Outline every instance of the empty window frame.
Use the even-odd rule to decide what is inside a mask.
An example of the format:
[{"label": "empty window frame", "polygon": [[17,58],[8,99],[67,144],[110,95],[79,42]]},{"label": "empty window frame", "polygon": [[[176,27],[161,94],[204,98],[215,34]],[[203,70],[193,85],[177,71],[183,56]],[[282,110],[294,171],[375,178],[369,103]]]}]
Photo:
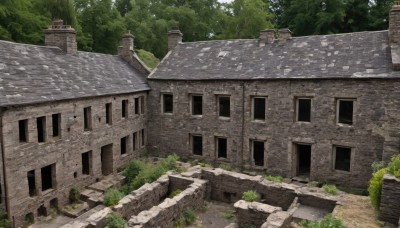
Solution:
[{"label": "empty window frame", "polygon": [[297,114],[296,115],[296,120],[302,122],[311,122],[311,98],[297,98],[296,103],[296,110]]},{"label": "empty window frame", "polygon": [[137,144],[138,146],[137,141],[137,134],[138,136],[137,132],[134,132],[133,135],[133,142],[132,140],[133,144],[132,146],[133,150],[134,152],[137,148]]},{"label": "empty window frame", "polygon": [[129,136],[127,136],[120,139],[120,149],[121,155],[126,154],[128,150],[128,144]]},{"label": "empty window frame", "polygon": [[106,111],[106,124],[112,125],[112,103],[106,103],[105,107]]},{"label": "empty window frame", "polygon": [[59,113],[57,114],[52,114],[52,127],[53,137],[61,137],[61,114]]},{"label": "empty window frame", "polygon": [[166,94],[162,94],[162,102],[163,108],[162,106],[163,112],[164,113],[171,113],[169,114],[173,113],[173,96],[172,94],[164,93]]},{"label": "empty window frame", "polygon": [[22,142],[28,142],[28,137],[29,133],[28,128],[28,119],[23,119],[25,120],[19,120],[18,125],[19,123],[19,141]]},{"label": "empty window frame", "polygon": [[145,101],[144,96],[140,96],[140,113],[143,114],[145,113]]},{"label": "empty window frame", "polygon": [[354,102],[356,100],[352,99],[338,99],[337,102],[337,122],[343,124],[352,125],[353,123]]},{"label": "empty window frame", "polygon": [[351,164],[351,154],[352,148],[350,147],[335,146],[334,149],[334,169],[337,170],[347,171],[350,172]]},{"label": "empty window frame", "polygon": [[227,158],[227,138],[219,137],[217,137],[216,140],[216,146],[217,158]]},{"label": "empty window frame", "polygon": [[203,152],[203,142],[202,135],[191,135],[191,140],[192,152],[195,156],[196,155],[202,156]]},{"label": "empty window frame", "polygon": [[81,154],[82,170],[82,174],[85,175],[90,175],[92,171],[92,151],[89,151]]},{"label": "empty window frame", "polygon": [[127,118],[128,116],[128,100],[126,99],[124,100],[122,100],[121,105],[121,117],[123,118]]},{"label": "empty window frame", "polygon": [[265,143],[264,141],[253,140],[251,141],[252,149],[252,154],[253,164],[256,166],[264,166],[264,155],[265,147],[264,149]]},{"label": "empty window frame", "polygon": [[134,106],[135,114],[138,115],[139,113],[139,108],[140,110],[139,101],[139,97],[135,98],[134,99],[134,104],[135,108]]},{"label": "empty window frame", "polygon": [[266,110],[266,97],[253,97],[252,100],[252,106],[253,120],[260,120],[264,121],[265,120]]},{"label": "empty window frame", "polygon": [[201,95],[192,95],[191,98],[191,109],[192,115],[202,115],[203,113],[203,96]]},{"label": "empty window frame", "polygon": [[31,197],[37,195],[36,183],[35,176],[35,170],[30,170],[32,171],[27,172],[28,185],[29,191],[29,196]]},{"label": "empty window frame", "polygon": [[220,117],[225,117],[229,118],[230,116],[230,96],[218,96],[218,112]]},{"label": "empty window frame", "polygon": [[91,113],[91,107],[85,107],[84,110],[84,130],[86,131],[88,131],[92,130],[92,126]]},{"label": "empty window frame", "polygon": [[47,141],[46,140],[46,117],[44,116],[37,118],[37,131],[38,141],[39,143]]},{"label": "empty window frame", "polygon": [[54,188],[55,182],[55,164],[53,164],[45,167],[41,168],[41,175],[42,187],[42,191],[43,191]]},{"label": "empty window frame", "polygon": [[146,140],[145,129],[142,129],[140,132],[141,146],[142,147],[146,146],[145,145]]}]

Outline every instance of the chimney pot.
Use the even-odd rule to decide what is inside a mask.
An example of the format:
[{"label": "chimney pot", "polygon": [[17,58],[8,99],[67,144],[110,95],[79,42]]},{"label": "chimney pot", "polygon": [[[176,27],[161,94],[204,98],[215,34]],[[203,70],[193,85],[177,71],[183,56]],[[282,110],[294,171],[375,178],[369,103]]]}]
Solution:
[{"label": "chimney pot", "polygon": [[180,43],[182,43],[182,37],[183,35],[179,29],[180,28],[174,27],[168,32],[168,49],[169,51],[175,49],[176,46]]},{"label": "chimney pot", "polygon": [[60,48],[65,52],[69,54],[75,54],[77,51],[76,35],[76,31],[69,25],[63,25],[63,20],[59,19],[55,19],[52,25],[47,28],[49,29],[44,30],[45,38],[45,45],[48,46],[56,46]]},{"label": "chimney pot", "polygon": [[287,28],[283,28],[285,29],[280,29],[279,32],[279,42],[280,44],[284,44],[288,41],[287,40],[291,39],[292,35],[292,32]]},{"label": "chimney pot", "polygon": [[259,44],[260,46],[264,46],[266,44],[272,44],[274,42],[275,36],[275,30],[273,29],[266,29],[261,31],[260,30]]},{"label": "chimney pot", "polygon": [[132,35],[130,29],[127,33],[122,36],[122,47],[120,49],[120,55],[123,54],[132,54],[132,53],[134,49],[134,38],[135,38],[133,34]]}]

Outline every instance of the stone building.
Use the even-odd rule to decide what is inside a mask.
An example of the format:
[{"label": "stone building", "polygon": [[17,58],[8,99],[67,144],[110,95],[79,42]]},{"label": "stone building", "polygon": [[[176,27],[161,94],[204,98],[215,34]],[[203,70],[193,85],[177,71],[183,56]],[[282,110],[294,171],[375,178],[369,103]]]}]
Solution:
[{"label": "stone building", "polygon": [[388,161],[392,155],[399,153],[400,91],[399,55],[400,31],[400,9],[397,5],[390,13],[390,27],[388,31],[361,32],[344,34],[297,37],[291,37],[290,30],[282,29],[276,35],[274,30],[261,31],[259,40],[223,40],[182,43],[182,33],[176,30],[169,33],[169,45],[170,51],[148,78],[151,89],[149,96],[148,151],[158,154],[176,153],[184,157],[218,163],[227,163],[266,171],[271,174],[294,178],[334,183],[365,189],[372,172],[371,165],[374,161]]},{"label": "stone building", "polygon": [[147,96],[149,89],[146,80],[149,71],[133,52],[133,36],[129,34],[124,35],[118,56],[76,51],[75,30],[57,21],[45,31],[45,46],[37,46],[0,41],[0,112],[1,190],[1,204],[16,227],[20,226],[25,219],[47,214],[50,206],[65,205],[68,201],[69,190],[74,186],[81,188],[97,181],[103,177],[117,172],[127,162],[138,157],[145,152],[147,129]]}]

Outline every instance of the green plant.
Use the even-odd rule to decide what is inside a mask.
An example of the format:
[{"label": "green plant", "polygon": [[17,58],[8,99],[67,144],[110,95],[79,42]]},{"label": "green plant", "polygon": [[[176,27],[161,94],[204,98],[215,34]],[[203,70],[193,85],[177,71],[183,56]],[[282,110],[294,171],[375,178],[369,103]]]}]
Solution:
[{"label": "green plant", "polygon": [[225,219],[230,220],[234,218],[235,216],[235,210],[231,210],[233,209],[226,211],[223,216],[224,216]]},{"label": "green plant", "polygon": [[327,193],[332,195],[336,195],[338,192],[338,190],[336,186],[334,185],[330,185],[326,184],[322,186],[322,189]]},{"label": "green plant", "polygon": [[258,193],[254,191],[247,191],[243,193],[242,199],[248,202],[252,202],[257,201],[261,198],[260,197]]},{"label": "green plant", "polygon": [[106,223],[108,228],[125,228],[127,224],[127,222],[120,214],[116,213],[112,213],[108,215],[106,219]]},{"label": "green plant", "polygon": [[104,195],[104,204],[107,206],[112,206],[118,204],[119,201],[123,198],[124,194],[119,191],[118,189],[112,188],[106,191]]},{"label": "green plant", "polygon": [[371,166],[373,170],[373,174],[374,173],[378,171],[383,168],[385,168],[385,162],[383,161],[374,161]]},{"label": "green plant", "polygon": [[312,181],[308,183],[307,186],[310,187],[318,187],[318,185],[319,183],[315,181]]},{"label": "green plant", "polygon": [[288,182],[285,180],[286,179],[280,176],[276,176],[269,175],[265,176],[265,179],[276,183]]},{"label": "green plant", "polygon": [[368,190],[370,198],[372,204],[376,210],[379,210],[380,201],[382,188],[382,184],[383,176],[386,174],[387,170],[388,169],[384,168],[380,170],[376,172],[375,172],[370,180],[370,184]]},{"label": "green plant", "polygon": [[[6,214],[1,208],[0,210],[0,227],[3,228],[11,228],[11,223],[8,219]],[[30,222],[29,220],[29,224],[32,224],[33,223],[32,219]]]},{"label": "green plant", "polygon": [[219,165],[219,169],[220,168],[227,171],[232,171],[233,170],[232,166],[228,164],[223,163]]},{"label": "green plant", "polygon": [[126,178],[126,182],[130,183],[131,182],[136,178],[140,171],[144,169],[145,168],[145,164],[142,161],[138,160],[134,160],[128,164],[123,171],[122,174]]},{"label": "green plant", "polygon": [[154,56],[151,52],[146,51],[142,49],[138,49],[136,50],[137,54],[142,61],[151,69],[153,69],[157,66],[160,61],[159,59]]},{"label": "green plant", "polygon": [[175,220],[174,225],[175,228],[182,228],[192,224],[196,221],[196,217],[194,211],[190,208],[189,208],[185,210],[178,219]]},{"label": "green plant", "polygon": [[334,218],[331,214],[327,214],[321,221],[309,221],[303,220],[299,222],[299,225],[304,228],[345,228],[343,221],[337,218]]},{"label": "green plant", "polygon": [[387,172],[393,175],[398,178],[400,178],[400,153],[399,155],[393,156],[388,164],[387,168]]},{"label": "green plant", "polygon": [[169,194],[169,198],[172,198],[180,194],[182,191],[181,189],[177,189],[173,191]]},{"label": "green plant", "polygon": [[80,192],[78,188],[74,186],[74,187],[71,188],[69,192],[69,199],[70,203],[74,204],[75,203],[79,202],[80,198]]}]

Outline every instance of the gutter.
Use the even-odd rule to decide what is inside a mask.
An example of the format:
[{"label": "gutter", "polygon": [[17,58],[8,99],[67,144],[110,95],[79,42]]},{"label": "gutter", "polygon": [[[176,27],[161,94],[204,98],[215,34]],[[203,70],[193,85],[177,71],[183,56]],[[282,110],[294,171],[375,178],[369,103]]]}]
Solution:
[{"label": "gutter", "polygon": [[[3,132],[3,114],[5,110],[6,109],[0,109],[0,132],[1,130],[0,136],[1,152],[2,164],[3,172],[3,176],[2,180],[3,180],[4,193],[4,197],[3,197],[7,215],[8,215],[9,219],[10,219],[8,196],[7,185],[6,171],[5,158],[5,152]],[[14,222],[13,223],[14,225]]]}]

